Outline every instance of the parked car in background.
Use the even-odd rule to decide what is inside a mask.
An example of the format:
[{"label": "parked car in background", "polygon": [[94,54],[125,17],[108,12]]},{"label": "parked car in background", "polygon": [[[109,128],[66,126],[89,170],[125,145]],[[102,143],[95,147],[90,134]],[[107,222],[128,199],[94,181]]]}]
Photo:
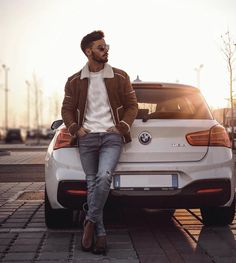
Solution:
[{"label": "parked car in background", "polygon": [[55,133],[55,131],[51,129],[42,129],[42,138],[45,139],[52,139]]},{"label": "parked car in background", "polygon": [[55,133],[55,131],[51,129],[42,128],[38,130],[36,129],[31,129],[27,131],[27,139],[52,139]]},{"label": "parked car in background", "polygon": [[24,142],[22,134],[21,129],[17,129],[16,128],[12,129],[8,129],[6,133],[5,139],[5,143],[22,143]]},{"label": "parked car in background", "polygon": [[[191,208],[200,208],[202,220],[205,225],[226,225],[231,223],[234,218],[235,210],[235,184],[233,156],[230,142],[227,131],[213,117],[199,89],[194,87],[180,84],[133,82],[139,105],[139,112],[131,129],[132,143],[125,144],[118,165],[114,174],[107,205],[111,204],[117,207],[123,206],[166,209]],[[71,137],[63,123],[60,119],[52,124],[52,128],[57,130],[48,148],[45,165],[45,218],[47,226],[52,228],[65,223],[72,223],[73,209],[81,210],[85,204],[87,191],[85,176],[81,164],[77,145],[70,145]]]}]

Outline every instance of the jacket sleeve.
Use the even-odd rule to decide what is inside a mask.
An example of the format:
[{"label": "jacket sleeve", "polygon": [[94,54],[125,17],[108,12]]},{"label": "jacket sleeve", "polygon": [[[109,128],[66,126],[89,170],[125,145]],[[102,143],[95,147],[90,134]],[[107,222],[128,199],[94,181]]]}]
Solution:
[{"label": "jacket sleeve", "polygon": [[76,137],[77,132],[79,129],[80,128],[76,119],[76,106],[73,95],[71,91],[71,84],[69,78],[65,86],[65,90],[63,102],[62,101],[61,115],[65,125],[71,135],[71,136]]},{"label": "jacket sleeve", "polygon": [[122,98],[123,96],[122,100],[124,111],[123,117],[122,120],[120,120],[119,124],[116,125],[117,129],[119,130],[122,135],[124,135],[130,132],[130,128],[135,119],[138,112],[138,105],[136,95],[134,90],[131,84],[129,76],[126,73],[126,77],[122,83],[123,87],[122,92],[123,90]]}]

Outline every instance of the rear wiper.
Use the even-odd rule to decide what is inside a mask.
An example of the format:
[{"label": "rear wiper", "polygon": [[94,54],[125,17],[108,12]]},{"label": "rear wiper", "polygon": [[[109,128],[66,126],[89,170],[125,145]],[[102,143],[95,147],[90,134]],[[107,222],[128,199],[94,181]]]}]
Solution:
[{"label": "rear wiper", "polygon": [[150,115],[152,114],[148,114],[144,116],[142,120],[143,122],[147,122],[150,118]]}]

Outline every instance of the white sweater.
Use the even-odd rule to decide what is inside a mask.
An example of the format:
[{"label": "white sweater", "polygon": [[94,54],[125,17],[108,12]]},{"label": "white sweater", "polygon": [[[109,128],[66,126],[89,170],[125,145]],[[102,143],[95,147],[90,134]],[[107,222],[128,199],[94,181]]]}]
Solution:
[{"label": "white sweater", "polygon": [[87,102],[85,117],[83,127],[90,130],[90,132],[106,132],[106,130],[114,125],[112,118],[110,106],[109,104],[107,92],[103,77],[103,70],[97,72],[90,72],[88,91]]}]

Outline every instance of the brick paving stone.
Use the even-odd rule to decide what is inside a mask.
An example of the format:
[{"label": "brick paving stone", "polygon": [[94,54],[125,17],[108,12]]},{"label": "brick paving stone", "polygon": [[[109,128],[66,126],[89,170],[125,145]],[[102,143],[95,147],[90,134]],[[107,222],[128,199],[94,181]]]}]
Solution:
[{"label": "brick paving stone", "polygon": [[68,260],[69,256],[69,252],[67,251],[63,252],[57,251],[56,253],[54,252],[48,252],[46,251],[44,252],[40,255],[38,259],[41,260]]},{"label": "brick paving stone", "polygon": [[28,239],[17,238],[14,243],[14,246],[26,246],[31,245],[35,246],[39,245],[40,241],[40,239],[32,239],[26,238]]},{"label": "brick paving stone", "polygon": [[20,206],[12,207],[2,206],[0,209],[1,212],[13,212],[18,208],[21,206],[19,205]]},{"label": "brick paving stone", "polygon": [[25,224],[26,223],[21,222],[23,223],[4,223],[0,226],[3,228],[23,228]]},{"label": "brick paving stone", "polygon": [[224,257],[214,257],[214,262],[217,263],[235,263],[236,261],[236,257],[232,256],[234,257],[230,256],[226,257],[228,256]]},{"label": "brick paving stone", "polygon": [[68,251],[70,246],[70,244],[57,243],[53,244],[54,243],[46,245],[45,245],[42,250],[43,253],[48,252],[64,251]]},{"label": "brick paving stone", "polygon": [[35,254],[36,253],[18,252],[16,253],[7,253],[6,257],[4,258],[2,262],[8,262],[6,261],[17,262],[22,262],[31,261],[31,263],[34,258]]},{"label": "brick paving stone", "polygon": [[112,258],[120,259],[135,258],[137,257],[135,256],[137,256],[135,251],[133,250],[135,249],[119,249],[121,250],[114,249],[116,250],[112,249],[108,244],[108,251],[107,255]]},{"label": "brick paving stone", "polygon": [[24,216],[27,220],[29,217],[30,216],[34,213],[32,212],[27,212],[20,210],[22,211],[19,210],[17,211],[12,215],[17,218],[18,217],[19,218],[23,216],[23,218]]},{"label": "brick paving stone", "polygon": [[182,255],[184,262],[199,263],[199,262],[204,263],[211,263],[213,262],[211,258],[206,255],[187,254],[182,254]]},{"label": "brick paving stone", "polygon": [[167,257],[164,255],[140,255],[139,258],[139,262],[142,263],[152,263],[156,262],[161,263],[169,263],[173,261],[169,261]]},{"label": "brick paving stone", "polygon": [[27,224],[26,228],[40,228],[45,227],[45,222],[41,222],[43,223],[31,223]]},{"label": "brick paving stone", "polygon": [[4,165],[9,164],[13,165],[16,164],[40,164],[44,163],[44,161],[46,153],[44,152],[16,152],[12,151],[10,156],[1,156],[0,161],[0,165]]},{"label": "brick paving stone", "polygon": [[25,218],[10,218],[6,221],[9,223],[22,223],[23,222],[24,223],[26,221]]},{"label": "brick paving stone", "polygon": [[38,244],[34,244],[20,245],[13,244],[13,246],[9,249],[8,253],[23,252],[27,253],[27,252],[31,253],[29,252],[35,252],[37,250],[38,246]]},{"label": "brick paving stone", "polygon": [[19,233],[18,239],[20,240],[21,239],[33,239],[31,240],[35,239],[39,239],[43,237],[42,236],[44,235],[44,233],[38,232],[22,232],[24,233]]},{"label": "brick paving stone", "polygon": [[11,215],[10,218],[13,219],[25,219],[27,221],[29,216],[28,212],[27,214],[23,213],[15,213]]},{"label": "brick paving stone", "polygon": [[39,217],[35,218],[35,215],[34,218],[29,222],[32,223],[45,223],[45,221],[44,217]]},{"label": "brick paving stone", "polygon": [[130,243],[124,242],[115,242],[117,243],[113,242],[109,242],[108,241],[109,245],[110,248],[115,250],[116,249],[133,249],[133,246],[131,242]]},{"label": "brick paving stone", "polygon": [[9,233],[7,232],[3,233],[5,232],[1,233],[0,231],[0,239],[11,239],[15,237],[17,235],[14,233]]}]

